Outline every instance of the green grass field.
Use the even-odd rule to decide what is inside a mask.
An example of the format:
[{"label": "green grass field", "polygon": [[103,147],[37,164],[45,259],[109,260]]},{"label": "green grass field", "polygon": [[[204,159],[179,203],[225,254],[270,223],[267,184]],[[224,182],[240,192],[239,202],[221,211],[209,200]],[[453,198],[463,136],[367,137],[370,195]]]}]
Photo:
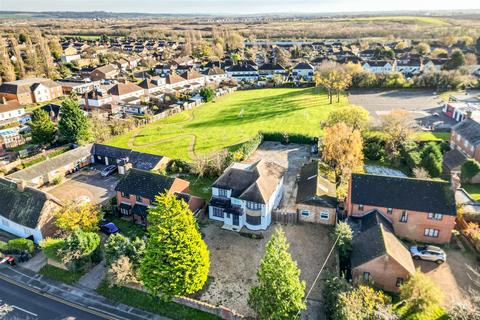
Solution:
[{"label": "green grass field", "polygon": [[320,121],[325,119],[331,110],[348,104],[347,98],[342,97],[340,103],[329,104],[327,95],[316,88],[299,89],[279,88],[277,89],[266,89],[239,91],[193,109],[136,129],[124,135],[116,137],[106,143],[111,145],[185,160],[192,160],[196,155],[209,154],[250,139],[260,131],[276,131],[314,135],[321,134]]}]

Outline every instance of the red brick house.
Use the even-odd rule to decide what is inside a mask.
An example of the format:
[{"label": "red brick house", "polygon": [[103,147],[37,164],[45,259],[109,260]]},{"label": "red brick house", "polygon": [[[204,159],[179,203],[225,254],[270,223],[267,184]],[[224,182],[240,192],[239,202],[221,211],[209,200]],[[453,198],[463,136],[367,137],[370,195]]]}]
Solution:
[{"label": "red brick house", "polygon": [[155,197],[161,193],[174,194],[180,199],[182,199],[188,204],[191,211],[195,214],[205,205],[203,199],[189,195],[189,182],[182,179],[169,177],[159,174],[147,171],[132,168],[128,172],[120,181],[115,189],[117,201],[117,206],[120,214],[124,217],[129,217],[139,224],[146,224],[149,207],[153,206],[155,201]]},{"label": "red brick house", "polygon": [[366,283],[380,289],[391,292],[397,292],[401,284],[409,278],[415,271],[415,267],[408,249],[397,238],[394,234],[392,223],[377,210],[373,210],[361,217],[349,217],[349,223],[354,233],[352,244],[351,264],[352,272],[352,280],[356,283]]},{"label": "red brick house", "polygon": [[468,118],[453,127],[450,142],[451,148],[455,149],[460,151],[468,157],[472,158],[480,162],[480,123],[470,118]]},{"label": "red brick house", "polygon": [[456,214],[457,216],[454,192],[450,184],[446,182],[418,179],[367,174],[352,174],[347,197],[347,213],[354,217],[360,217],[376,209],[392,224],[396,236],[402,238],[421,242],[442,244],[450,242],[452,231],[455,225]]}]

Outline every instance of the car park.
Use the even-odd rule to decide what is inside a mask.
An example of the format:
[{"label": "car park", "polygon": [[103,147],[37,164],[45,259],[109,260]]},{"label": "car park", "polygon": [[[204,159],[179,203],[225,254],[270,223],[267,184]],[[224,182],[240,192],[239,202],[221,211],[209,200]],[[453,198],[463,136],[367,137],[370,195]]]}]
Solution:
[{"label": "car park", "polygon": [[101,170],[101,175],[102,177],[106,177],[110,175],[116,171],[117,170],[117,166],[115,165],[110,165],[108,166],[107,166]]},{"label": "car park", "polygon": [[423,260],[430,261],[434,262],[438,264],[444,263],[446,260],[446,253],[440,248],[435,246],[431,246],[429,245],[427,246],[413,246],[410,248],[410,252],[412,256],[413,259],[418,260]]}]

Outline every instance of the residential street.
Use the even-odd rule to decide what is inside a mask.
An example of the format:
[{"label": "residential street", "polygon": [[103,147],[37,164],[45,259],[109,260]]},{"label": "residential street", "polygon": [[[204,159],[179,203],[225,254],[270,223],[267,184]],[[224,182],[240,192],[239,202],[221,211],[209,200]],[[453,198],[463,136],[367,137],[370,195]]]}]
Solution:
[{"label": "residential street", "polygon": [[2,304],[7,304],[15,308],[3,319],[46,319],[50,320],[61,319],[87,319],[91,320],[100,319],[109,319],[104,317],[100,317],[93,313],[81,310],[58,301],[15,285],[1,279],[0,280],[0,300]]}]

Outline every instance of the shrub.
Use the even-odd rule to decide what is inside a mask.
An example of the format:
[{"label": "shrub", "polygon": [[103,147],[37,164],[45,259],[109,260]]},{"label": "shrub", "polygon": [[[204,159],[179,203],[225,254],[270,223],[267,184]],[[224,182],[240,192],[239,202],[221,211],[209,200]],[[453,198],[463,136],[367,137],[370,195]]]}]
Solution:
[{"label": "shrub", "polygon": [[213,89],[208,87],[204,87],[200,90],[200,94],[205,102],[209,102],[213,100],[215,96],[215,93]]},{"label": "shrub", "polygon": [[290,143],[305,144],[314,144],[318,142],[318,138],[302,134],[295,133],[275,132],[261,132],[264,141],[273,141],[280,142],[286,144]]},{"label": "shrub", "polygon": [[34,245],[33,241],[28,239],[23,238],[19,238],[17,239],[13,239],[8,241],[8,250],[17,253],[19,253],[23,251],[27,251],[31,254],[34,250]]},{"label": "shrub", "polygon": [[431,177],[439,177],[442,172],[442,167],[443,155],[440,146],[436,142],[431,142],[425,146],[425,147],[422,151],[422,159],[421,163],[424,168],[428,171]]},{"label": "shrub", "polygon": [[335,226],[334,237],[335,239],[339,238],[338,239],[337,245],[340,257],[345,259],[349,257],[352,248],[351,247],[351,242],[353,238],[353,233],[348,223],[344,222],[340,222]]},{"label": "shrub", "polygon": [[53,238],[46,238],[40,242],[40,246],[44,253],[47,258],[60,262],[61,262],[61,251],[65,246],[65,242],[63,239]]},{"label": "shrub", "polygon": [[170,173],[189,173],[191,169],[190,165],[185,161],[177,159],[175,159],[171,161],[167,167],[167,172]]},{"label": "shrub", "polygon": [[477,161],[473,159],[469,159],[462,165],[461,170],[461,181],[464,183],[468,182],[476,175],[480,172],[480,165]]},{"label": "shrub", "polygon": [[8,251],[8,244],[6,242],[2,241],[0,241],[0,252],[4,252]]}]

